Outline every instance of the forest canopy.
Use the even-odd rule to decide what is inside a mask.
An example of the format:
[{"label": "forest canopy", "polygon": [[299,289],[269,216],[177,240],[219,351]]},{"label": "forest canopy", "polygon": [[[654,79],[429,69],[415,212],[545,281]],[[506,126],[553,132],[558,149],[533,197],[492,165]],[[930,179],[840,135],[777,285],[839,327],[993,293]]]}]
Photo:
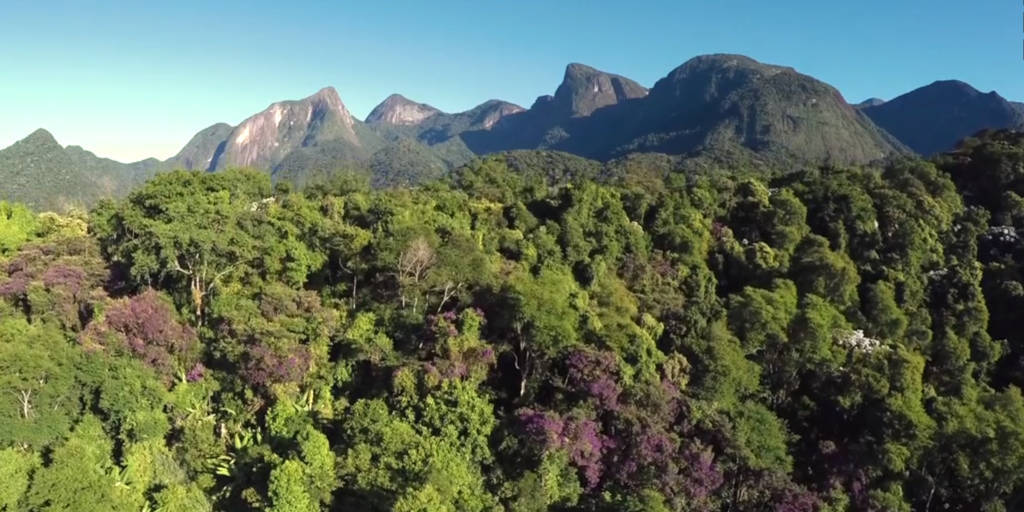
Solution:
[{"label": "forest canopy", "polygon": [[798,170],[785,173],[713,169],[678,173],[658,157],[628,159],[603,166],[546,152],[488,156],[420,187],[373,189],[362,176],[343,172],[298,189],[251,170],[161,173],[123,199],[103,202],[87,213],[37,214],[20,205],[0,203],[0,511],[459,511],[839,511],[1018,510],[1024,506],[1024,332],[1018,317],[1024,305],[1024,135],[987,131],[932,161],[900,159],[875,167]]}]

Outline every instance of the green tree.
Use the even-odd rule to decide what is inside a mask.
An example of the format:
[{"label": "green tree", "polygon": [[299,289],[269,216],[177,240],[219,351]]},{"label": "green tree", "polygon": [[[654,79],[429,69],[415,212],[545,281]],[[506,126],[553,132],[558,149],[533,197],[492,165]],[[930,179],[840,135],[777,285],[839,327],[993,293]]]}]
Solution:
[{"label": "green tree", "polygon": [[94,416],[85,416],[68,439],[53,451],[50,463],[36,472],[29,490],[27,501],[32,510],[53,511],[73,510],[87,512],[140,510],[144,502],[140,490],[130,488],[119,480],[120,471],[111,458],[113,444],[105,434],[99,421]]},{"label": "green tree", "polygon": [[179,171],[160,175],[129,196],[125,202],[116,206],[101,206],[96,213],[92,226],[110,258],[125,263],[136,286],[164,283],[174,286],[180,301],[191,306],[197,323],[202,323],[207,297],[223,285],[226,278],[249,270],[246,266],[260,254],[259,242],[252,232],[253,223],[265,215],[264,207],[275,198],[270,196],[269,180],[265,174],[251,171],[232,171],[214,174]]}]

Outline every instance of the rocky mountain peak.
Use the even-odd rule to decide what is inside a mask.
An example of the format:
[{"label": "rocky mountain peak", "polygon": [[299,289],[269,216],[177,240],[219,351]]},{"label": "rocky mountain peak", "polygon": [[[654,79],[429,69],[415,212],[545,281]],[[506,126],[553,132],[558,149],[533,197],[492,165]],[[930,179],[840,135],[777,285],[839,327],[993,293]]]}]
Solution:
[{"label": "rocky mountain peak", "polygon": [[381,123],[396,125],[415,125],[432,116],[441,113],[441,111],[429,105],[415,102],[399,94],[392,94],[370,112],[365,121],[370,124]]},{"label": "rocky mountain peak", "polygon": [[526,110],[518,105],[499,100],[489,100],[468,112],[473,114],[473,124],[484,129],[489,129],[495,125],[498,121],[507,116],[520,113]]},{"label": "rocky mountain peak", "polygon": [[354,130],[355,121],[333,87],[326,87],[305,99],[276,102],[263,111],[247,119],[234,128],[228,136],[222,153],[217,156],[210,167],[219,168],[226,166],[248,166],[270,168],[292,150],[324,140],[344,140],[358,146],[359,139]]},{"label": "rocky mountain peak", "polygon": [[[314,114],[325,115],[329,113],[336,115],[341,121],[350,126],[353,124],[354,120],[350,113],[340,98],[339,94],[334,87],[326,86],[305,100],[301,100],[297,103],[309,102],[313,108]],[[281,102],[285,104],[295,102]]]},{"label": "rocky mountain peak", "polygon": [[579,63],[571,63],[566,68],[562,82],[555,92],[554,101],[557,107],[575,117],[587,116],[599,108],[636,98],[647,96],[648,90],[634,81],[622,76],[605,72]]},{"label": "rocky mountain peak", "polygon": [[854,106],[860,108],[864,108],[877,106],[885,103],[885,100],[876,97],[872,97],[859,103]]},{"label": "rocky mountain peak", "polygon": [[42,128],[39,128],[18,142],[22,144],[37,146],[53,146],[60,149],[61,147],[52,134],[48,131]]}]

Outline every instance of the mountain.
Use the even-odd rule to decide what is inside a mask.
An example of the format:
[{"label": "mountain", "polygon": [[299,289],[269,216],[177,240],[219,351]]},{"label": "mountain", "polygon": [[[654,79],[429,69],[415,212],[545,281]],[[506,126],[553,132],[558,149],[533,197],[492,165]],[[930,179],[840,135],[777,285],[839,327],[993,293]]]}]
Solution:
[{"label": "mountain", "polygon": [[379,123],[397,125],[415,125],[432,116],[441,113],[441,111],[429,105],[412,101],[399,94],[392,94],[370,112],[365,122],[369,124]]},{"label": "mountain", "polygon": [[477,155],[464,144],[459,135],[467,131],[480,130],[488,130],[504,117],[525,111],[522,107],[500,100],[489,100],[467,111],[456,113],[446,113],[428,105],[412,101],[398,94],[393,94],[371,111],[366,120],[366,124],[379,135],[389,141],[396,142],[406,139],[412,139],[429,148],[430,152],[451,168],[464,164]]},{"label": "mountain", "polygon": [[438,176],[483,154],[524,149],[554,150],[605,161],[636,152],[656,152],[696,159],[698,166],[810,163],[859,164],[909,150],[845,101],[835,88],[787,67],[768,65],[740,55],[706,55],[686,61],[649,89],[628,78],[578,63],[569,64],[553,95],[539,97],[529,109],[494,99],[464,112],[450,113],[394,93],[374,108],[363,122],[353,119],[334,89],[328,87],[305,99],[275,103],[233,128],[219,123],[197,134],[171,162],[182,167],[215,170],[233,166],[250,166],[268,169],[276,179],[303,183],[308,177],[350,165],[370,169],[376,183],[415,183],[415,169],[420,166],[424,177]]},{"label": "mountain", "polygon": [[433,145],[446,141],[466,131],[475,130],[488,130],[505,117],[525,111],[521,106],[499,100],[489,100],[467,111],[451,114],[442,113],[425,119],[421,122],[416,124],[416,138],[428,144]]},{"label": "mountain", "polygon": [[309,177],[344,167],[367,165],[376,151],[388,145],[387,141],[351,115],[334,88],[326,87],[304,99],[275,102],[262,111],[244,120],[236,126],[219,123],[204,129],[194,136],[176,156],[165,162],[164,167],[215,171],[231,167],[253,167],[267,170],[275,178],[304,184]]},{"label": "mountain", "polygon": [[954,80],[937,81],[907,93],[880,105],[867,107],[861,110],[878,125],[890,133],[916,152],[926,156],[953,149],[958,141],[983,129],[1014,128],[1024,123],[1024,113],[1017,107],[994,92],[983,93],[966,83]]},{"label": "mountain", "polygon": [[641,123],[636,137],[620,154],[639,150],[683,154],[698,150],[742,148],[770,157],[817,163],[828,162],[843,164],[871,161],[904,150],[901,145],[876,127],[858,111],[851,107],[834,87],[787,67],[764,64],[740,55],[717,54],[697,57],[685,63],[657,82],[640,109],[640,119],[657,119]]},{"label": "mountain", "polygon": [[743,159],[845,164],[870,161],[907,150],[846,102],[835,88],[789,68],[763,64],[744,56],[719,54],[696,57],[676,68],[649,91],[626,85],[622,78],[578,65],[570,65],[554,96],[542,97],[526,112],[503,119],[489,131],[468,132],[461,135],[471,150],[479,154],[512,149],[554,149],[604,161],[633,152],[657,152],[680,155],[711,152],[726,155],[738,155]]},{"label": "mountain", "polygon": [[[579,125],[598,111],[638,100],[647,96],[648,90],[630,79],[573,62],[566,67],[562,81],[553,94],[538,97],[529,109],[506,116],[485,130],[466,130],[460,136],[474,153],[481,154],[520,149],[559,149],[574,153],[579,151],[575,148],[564,148],[557,145],[568,137],[568,130]],[[584,156],[592,157],[596,155],[580,153]]]},{"label": "mountain", "polygon": [[230,132],[222,152],[214,158],[210,169],[221,169],[227,167],[250,167],[273,169],[295,151],[317,151],[318,146],[328,142],[333,146],[332,151],[337,151],[340,142],[351,157],[368,156],[360,136],[356,134],[355,120],[342,102],[336,90],[327,86],[311,96],[301,100],[276,102],[261,112],[243,121]]},{"label": "mountain", "polygon": [[232,131],[233,127],[225,123],[217,123],[197,133],[182,149],[179,153],[167,161],[167,165],[172,168],[197,169],[210,169],[214,164],[214,159],[221,154]]},{"label": "mountain", "polygon": [[113,197],[123,194],[152,175],[161,162],[153,159],[127,164],[99,157],[77,146],[62,147],[48,131],[39,129],[23,139],[0,151],[0,200],[22,202],[38,210],[66,211],[71,208],[86,208],[102,198]]},{"label": "mountain", "polygon": [[875,97],[866,100],[860,103],[853,105],[857,108],[860,109],[868,107],[878,106],[884,104],[885,100]]},{"label": "mountain", "polygon": [[340,168],[356,167],[370,170],[376,185],[405,184],[442,175],[448,170],[469,160],[475,156],[454,136],[465,129],[478,129],[492,124],[505,112],[522,109],[502,102],[489,102],[471,111],[457,114],[446,114],[428,105],[414,102],[398,94],[391,95],[371,112],[365,123],[353,118],[334,89],[327,87],[302,100],[276,102],[234,127],[224,124],[216,124],[200,132],[174,157],[168,161],[167,166],[214,171],[230,167],[254,167],[268,170],[274,179],[301,185]]},{"label": "mountain", "polygon": [[648,94],[648,89],[629,79],[615,74],[607,73],[579,63],[572,63],[567,66],[562,82],[551,99],[542,100],[560,113],[572,117],[588,116],[600,108],[621,103],[631,99],[642,98]]},{"label": "mountain", "polygon": [[1020,102],[1010,102],[1011,106],[1016,110],[1021,113],[1024,114],[1024,103]]},{"label": "mountain", "polygon": [[375,152],[368,163],[371,179],[371,184],[375,186],[408,186],[443,177],[452,166],[428,147],[412,139],[403,138]]}]

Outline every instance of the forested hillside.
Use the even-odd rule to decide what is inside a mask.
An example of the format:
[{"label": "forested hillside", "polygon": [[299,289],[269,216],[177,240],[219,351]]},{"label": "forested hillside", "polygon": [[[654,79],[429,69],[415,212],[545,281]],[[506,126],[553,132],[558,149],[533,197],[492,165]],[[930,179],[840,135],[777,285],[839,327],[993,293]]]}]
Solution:
[{"label": "forested hillside", "polygon": [[527,152],[487,157],[420,187],[373,189],[363,176],[342,173],[298,189],[258,171],[163,172],[121,200],[102,202],[86,215],[35,214],[20,205],[0,203],[0,511],[517,511],[1006,511],[1024,508],[1024,334],[1018,317],[1024,309],[1024,135],[998,132],[982,134],[934,161],[897,160],[881,168],[831,168],[774,175],[761,170],[673,172],[672,158],[647,155],[605,165],[553,153]]}]

